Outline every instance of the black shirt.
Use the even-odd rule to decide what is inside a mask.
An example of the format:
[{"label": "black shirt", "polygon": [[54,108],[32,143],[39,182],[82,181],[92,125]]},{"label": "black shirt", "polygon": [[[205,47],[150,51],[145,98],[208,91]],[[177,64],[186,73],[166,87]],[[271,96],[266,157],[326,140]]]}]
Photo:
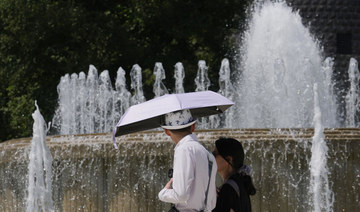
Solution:
[{"label": "black shirt", "polygon": [[243,176],[239,174],[234,175],[229,178],[233,180],[238,184],[240,194],[240,198],[238,195],[236,191],[230,184],[224,183],[220,188],[217,199],[216,206],[213,212],[229,212],[231,208],[232,209],[236,212],[251,212],[251,204],[249,195],[246,189],[244,184],[245,180],[244,178],[250,176]]}]

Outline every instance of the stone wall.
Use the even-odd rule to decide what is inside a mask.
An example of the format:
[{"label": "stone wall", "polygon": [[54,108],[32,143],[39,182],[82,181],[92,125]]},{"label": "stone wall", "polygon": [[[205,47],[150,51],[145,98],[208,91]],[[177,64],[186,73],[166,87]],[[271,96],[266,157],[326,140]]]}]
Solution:
[{"label": "stone wall", "polygon": [[[150,212],[167,211],[170,205],[160,202],[157,198],[157,194],[168,180],[167,171],[171,166],[174,146],[162,132],[153,131],[118,137],[119,151],[113,147],[110,134],[73,135],[47,137],[47,143],[53,155],[53,198],[56,211],[67,211],[146,211]],[[222,135],[236,138],[242,142],[246,153],[246,163],[253,168],[252,176],[258,192],[252,197],[253,211],[311,211],[312,205],[309,189],[310,176],[309,165],[311,154],[312,129],[256,129],[249,130],[234,129],[230,130],[203,130],[197,132],[198,138],[209,150],[213,150],[213,142]],[[334,211],[360,211],[360,133],[360,129],[327,129],[325,133],[328,147],[328,161],[330,185],[334,193]],[[27,180],[27,170],[30,138],[7,141],[0,144],[0,211],[25,211]],[[217,184],[222,184],[219,176]]]}]

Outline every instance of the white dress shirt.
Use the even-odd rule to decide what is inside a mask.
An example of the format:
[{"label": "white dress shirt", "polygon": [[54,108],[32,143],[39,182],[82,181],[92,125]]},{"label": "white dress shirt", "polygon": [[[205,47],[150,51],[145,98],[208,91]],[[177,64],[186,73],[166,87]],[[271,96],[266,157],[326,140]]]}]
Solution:
[{"label": "white dress shirt", "polygon": [[197,211],[204,209],[205,198],[205,194],[209,181],[209,165],[208,158],[213,162],[207,200],[206,211],[211,211],[216,205],[216,187],[215,183],[217,168],[216,162],[214,156],[210,153],[198,142],[195,134],[190,134],[181,139],[175,147],[173,170],[173,178],[172,189],[163,189],[159,192],[158,196],[160,200],[165,202],[174,203],[176,207],[180,212]]}]

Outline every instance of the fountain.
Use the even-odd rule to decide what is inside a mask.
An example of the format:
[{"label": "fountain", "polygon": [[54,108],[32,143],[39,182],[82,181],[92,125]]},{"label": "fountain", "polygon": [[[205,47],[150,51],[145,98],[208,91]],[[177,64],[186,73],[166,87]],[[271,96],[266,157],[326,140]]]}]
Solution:
[{"label": "fountain", "polygon": [[175,93],[185,93],[183,85],[183,81],[185,77],[185,73],[183,65],[181,62],[179,62],[175,64],[174,76],[175,80]]},{"label": "fountain", "polygon": [[135,64],[132,68],[131,73],[130,71],[131,81],[131,88],[134,90],[135,94],[131,97],[130,101],[131,105],[133,105],[141,103],[145,101],[145,98],[143,93],[142,84],[142,77],[141,68],[139,65]]},{"label": "fountain", "polygon": [[99,120],[98,132],[110,132],[113,128],[113,118],[112,113],[113,109],[113,95],[109,72],[106,70],[100,74],[99,81],[99,87],[98,104],[99,104],[97,113],[99,118],[95,120]]},{"label": "fountain", "polygon": [[[196,77],[194,81],[196,85],[196,87],[195,91],[207,91],[210,85],[210,81],[208,77],[208,66],[207,68],[206,63],[204,60],[200,60],[198,63],[198,69]],[[215,116],[212,116],[208,117],[203,117],[198,119],[197,123],[197,127],[201,129],[204,129],[208,127],[215,128],[217,128],[219,125],[219,121],[217,117]]]},{"label": "fountain", "polygon": [[161,96],[165,94],[168,94],[168,92],[165,86],[162,81],[163,80],[166,78],[165,73],[165,71],[162,65],[162,63],[158,62],[156,63],[155,64],[154,72],[155,78],[155,83],[154,81],[153,91],[155,95],[155,98]]},{"label": "fountain", "polygon": [[314,82],[318,83],[320,102],[323,111],[324,123],[325,127],[335,127],[339,126],[336,119],[336,106],[333,95],[329,92],[331,84],[326,76],[321,72],[322,62],[320,49],[317,43],[310,34],[308,29],[303,26],[301,19],[298,13],[293,13],[290,8],[284,2],[276,3],[267,2],[262,7],[256,8],[251,21],[249,30],[245,34],[242,49],[243,54],[240,59],[242,70],[238,73],[240,81],[236,84],[236,89],[239,93],[238,98],[235,102],[239,103],[239,107],[237,116],[239,121],[234,127],[246,128],[268,128],[273,127],[277,128],[292,127],[312,127],[313,107],[313,94],[312,89]]},{"label": "fountain", "polygon": [[200,60],[198,63],[198,70],[197,75],[194,81],[195,81],[196,87],[195,91],[204,91],[208,90],[208,89],[210,85],[210,81],[208,77],[208,66],[207,68],[206,63],[204,60]]},{"label": "fountain", "polygon": [[26,212],[54,211],[52,196],[52,163],[53,159],[50,151],[46,144],[46,134],[48,129],[44,120],[39,110],[38,106],[35,101],[36,111],[32,115],[34,120],[33,131],[33,138],[31,141],[30,157],[30,161],[28,167],[28,179],[26,207]]},{"label": "fountain", "polygon": [[[232,83],[231,82],[231,74],[229,60],[225,58],[225,59],[222,60],[220,69],[219,74],[219,90],[218,92],[229,99],[234,100],[236,99],[235,96],[237,93]],[[218,117],[219,119],[220,120],[211,121],[211,123],[219,123],[220,126],[224,128],[233,128],[233,118],[235,111],[234,112],[235,107],[232,107],[225,111],[225,114],[219,116],[212,116],[214,117]]]},{"label": "fountain", "polygon": [[359,84],[359,80],[360,74],[358,68],[358,64],[356,60],[352,58],[351,58],[349,66],[349,70],[348,70],[350,82],[350,88],[347,95],[346,96],[346,125],[350,127],[359,127],[358,122],[358,120],[356,120],[356,115],[360,108]]},{"label": "fountain", "polygon": [[[334,68],[332,58],[323,59],[317,42],[302,24],[300,16],[283,3],[267,3],[255,8],[241,47],[241,54],[238,60],[240,69],[233,70],[235,77],[231,77],[229,60],[223,59],[219,72],[219,92],[236,102],[236,106],[227,111],[225,116],[211,117],[202,123],[204,128],[197,131],[198,138],[208,149],[212,149],[214,140],[221,136],[234,137],[242,142],[247,157],[245,163],[251,166],[254,183],[259,192],[251,199],[254,211],[360,211],[360,205],[360,130],[357,126],[357,63],[355,59],[350,60],[349,71],[352,86],[347,97],[346,116],[355,124],[344,126],[338,122],[337,109],[331,78]],[[53,127],[58,135],[46,137],[46,142],[53,156],[52,167],[52,195],[54,211],[166,211],[170,206],[157,200],[157,194],[167,181],[167,170],[172,166],[173,144],[161,131],[149,131],[117,137],[118,151],[113,146],[108,127],[110,123],[105,123],[105,116],[118,118],[131,105],[145,101],[142,88],[141,66],[135,64],[130,72],[132,95],[126,90],[125,71],[119,68],[114,89],[110,86],[108,72],[104,70],[99,76],[95,67],[91,65],[87,76],[83,73],[62,76],[58,87],[59,97],[59,107],[56,111]],[[24,211],[26,207],[27,170],[30,151],[30,137],[5,142],[0,145],[0,211]],[[207,90],[210,84],[205,61],[201,60],[198,64],[198,74],[195,80],[196,90]],[[185,75],[183,65],[178,63],[175,67],[176,92],[183,92],[182,81]],[[213,127],[222,127],[222,129],[206,129],[209,125]],[[158,83],[163,78],[159,74]]]},{"label": "fountain", "polygon": [[317,82],[314,85],[314,135],[312,141],[310,167],[310,187],[309,185],[310,193],[313,197],[313,211],[318,212],[325,211],[329,212],[333,211],[333,194],[330,187],[328,179],[328,175],[327,158],[328,148],[324,136],[324,131],[322,121],[322,113],[320,107],[318,93]]},{"label": "fountain", "polygon": [[120,67],[117,72],[117,75],[115,83],[114,99],[113,116],[114,116],[112,126],[116,125],[118,120],[120,120],[121,116],[126,110],[130,105],[130,99],[131,95],[129,91],[127,90],[126,86],[125,71],[124,69]]}]

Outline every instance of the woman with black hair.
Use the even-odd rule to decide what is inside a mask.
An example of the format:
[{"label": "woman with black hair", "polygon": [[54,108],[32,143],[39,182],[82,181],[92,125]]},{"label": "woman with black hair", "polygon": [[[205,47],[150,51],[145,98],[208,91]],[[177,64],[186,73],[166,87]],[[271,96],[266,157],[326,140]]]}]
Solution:
[{"label": "woman with black hair", "polygon": [[244,160],[244,151],[241,143],[233,138],[221,138],[215,141],[215,147],[213,153],[216,159],[217,164],[218,168],[218,172],[224,182],[222,186],[218,190],[218,195],[215,210],[214,208],[213,212],[227,212],[231,211],[238,212],[251,212],[251,208],[250,195],[253,195],[257,192],[252,182],[251,176],[249,175],[250,169],[249,167],[243,164]]}]

